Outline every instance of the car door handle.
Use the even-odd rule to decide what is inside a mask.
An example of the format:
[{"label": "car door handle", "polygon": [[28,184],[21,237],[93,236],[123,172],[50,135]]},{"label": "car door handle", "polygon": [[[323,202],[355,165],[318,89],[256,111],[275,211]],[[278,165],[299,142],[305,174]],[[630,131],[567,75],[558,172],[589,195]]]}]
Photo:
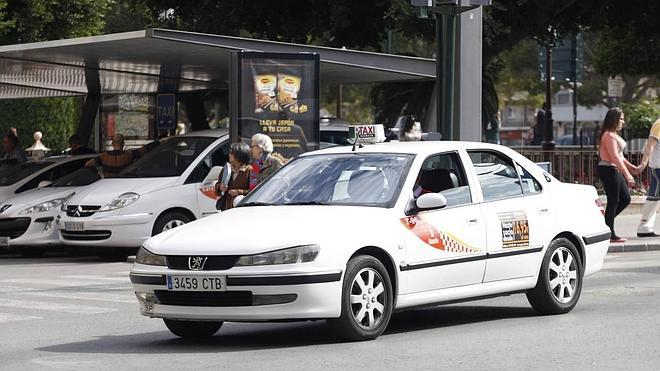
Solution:
[{"label": "car door handle", "polygon": [[550,209],[548,208],[539,208],[538,210],[539,214],[546,214],[550,213]]},{"label": "car door handle", "polygon": [[468,218],[467,220],[467,224],[472,225],[478,224],[479,221],[478,218]]}]

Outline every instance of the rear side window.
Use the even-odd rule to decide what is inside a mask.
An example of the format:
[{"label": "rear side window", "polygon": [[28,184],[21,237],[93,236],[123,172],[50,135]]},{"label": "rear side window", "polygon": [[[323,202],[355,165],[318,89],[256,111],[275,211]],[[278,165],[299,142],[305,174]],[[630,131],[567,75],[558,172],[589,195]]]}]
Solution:
[{"label": "rear side window", "polygon": [[520,173],[522,188],[524,194],[532,194],[539,193],[543,190],[539,182],[523,167],[517,164],[519,175]]},{"label": "rear side window", "polygon": [[414,197],[416,198],[425,193],[439,193],[445,196],[448,207],[472,203],[469,185],[459,158],[456,153],[446,153],[432,156],[425,160],[419,173],[413,191]]},{"label": "rear side window", "polygon": [[520,179],[512,161],[507,157],[499,153],[492,151],[468,151],[474,167],[483,193],[484,201],[488,201],[517,196],[521,196],[523,192]]}]

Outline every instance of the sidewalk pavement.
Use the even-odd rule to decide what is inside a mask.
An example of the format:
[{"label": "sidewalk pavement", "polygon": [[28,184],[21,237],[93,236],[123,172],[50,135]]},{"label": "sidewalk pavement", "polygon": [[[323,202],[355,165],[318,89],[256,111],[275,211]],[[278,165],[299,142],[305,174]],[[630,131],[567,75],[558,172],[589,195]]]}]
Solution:
[{"label": "sidewalk pavement", "polygon": [[[637,229],[641,216],[638,214],[629,214],[625,215],[623,213],[615,219],[615,231],[619,236],[629,239],[623,243],[612,243],[609,248],[609,252],[622,252],[641,251],[660,250],[660,237],[656,238],[641,238],[637,237]],[[660,219],[659,217],[655,227],[655,233],[660,234]]]}]

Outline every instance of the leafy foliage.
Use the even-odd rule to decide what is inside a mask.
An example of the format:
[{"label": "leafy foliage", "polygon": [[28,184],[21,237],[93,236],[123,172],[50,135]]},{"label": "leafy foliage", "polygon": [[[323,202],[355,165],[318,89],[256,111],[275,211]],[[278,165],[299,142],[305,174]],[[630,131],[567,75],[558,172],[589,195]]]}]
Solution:
[{"label": "leafy foliage", "polygon": [[660,107],[656,98],[656,101],[642,101],[630,104],[623,104],[622,107],[625,115],[626,127],[626,133],[629,138],[644,138],[648,136],[651,125],[657,120],[660,119]]},{"label": "leafy foliage", "polygon": [[11,127],[16,127],[21,145],[25,149],[33,144],[32,134],[36,131],[40,131],[44,134],[42,142],[54,152],[62,151],[68,147],[68,137],[74,133],[79,115],[80,103],[80,98],[50,98],[44,99],[5,100],[0,102],[0,135],[8,133]]}]

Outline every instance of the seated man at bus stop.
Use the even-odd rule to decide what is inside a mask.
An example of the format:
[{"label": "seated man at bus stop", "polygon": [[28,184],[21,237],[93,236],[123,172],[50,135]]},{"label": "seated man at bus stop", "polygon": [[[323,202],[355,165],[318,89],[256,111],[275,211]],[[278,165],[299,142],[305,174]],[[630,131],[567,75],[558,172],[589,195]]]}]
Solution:
[{"label": "seated man at bus stop", "polygon": [[117,175],[125,168],[133,162],[136,158],[140,157],[140,150],[124,150],[125,141],[122,134],[115,134],[112,139],[112,150],[101,153],[99,156],[88,161],[85,165],[87,167],[94,167],[101,166],[103,169],[103,173],[104,177],[112,177]]}]

